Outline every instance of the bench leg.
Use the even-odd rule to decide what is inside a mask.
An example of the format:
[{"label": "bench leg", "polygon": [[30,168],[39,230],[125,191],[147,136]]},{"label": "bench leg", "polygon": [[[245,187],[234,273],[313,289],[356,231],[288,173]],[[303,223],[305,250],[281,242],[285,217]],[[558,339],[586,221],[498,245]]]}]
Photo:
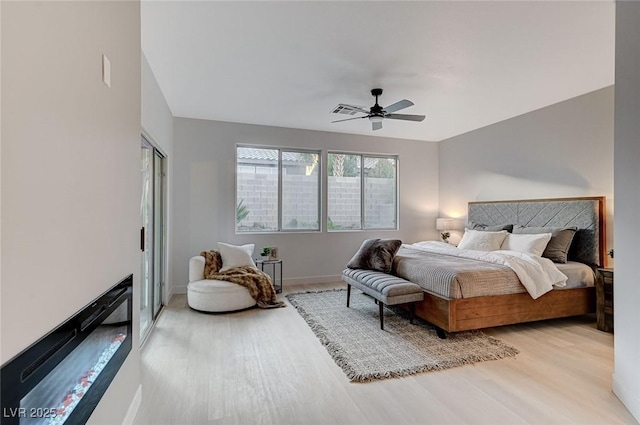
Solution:
[{"label": "bench leg", "polygon": [[382,302],[378,301],[379,309],[380,323],[380,327],[382,331],[384,328],[384,317],[383,306],[384,306]]},{"label": "bench leg", "polygon": [[348,309],[349,308],[350,298],[351,289],[351,285],[349,284],[347,284],[347,301],[346,305]]}]

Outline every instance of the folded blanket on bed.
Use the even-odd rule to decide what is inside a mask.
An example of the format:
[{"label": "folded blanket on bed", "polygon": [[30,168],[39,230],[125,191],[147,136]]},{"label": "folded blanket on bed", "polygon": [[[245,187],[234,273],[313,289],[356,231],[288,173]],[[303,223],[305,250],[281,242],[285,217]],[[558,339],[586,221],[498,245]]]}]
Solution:
[{"label": "folded blanket on bed", "polygon": [[205,258],[205,278],[230,282],[240,285],[248,289],[252,297],[256,300],[258,307],[263,308],[269,308],[286,307],[285,303],[277,300],[276,293],[269,275],[259,270],[252,266],[247,266],[235,267],[223,272],[219,271],[221,263],[218,257],[220,255],[215,255],[215,251],[201,253]]},{"label": "folded blanket on bed", "polygon": [[514,271],[522,284],[534,300],[552,290],[554,286],[562,287],[566,285],[567,278],[549,259],[515,251],[483,251],[460,249],[454,246],[441,242],[427,241],[404,246],[408,248],[427,252],[453,256],[504,265]]}]

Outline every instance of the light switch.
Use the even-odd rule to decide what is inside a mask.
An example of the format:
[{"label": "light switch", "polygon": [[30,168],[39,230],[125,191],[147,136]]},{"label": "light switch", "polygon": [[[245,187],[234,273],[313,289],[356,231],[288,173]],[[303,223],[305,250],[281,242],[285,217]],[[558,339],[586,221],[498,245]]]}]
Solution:
[{"label": "light switch", "polygon": [[107,87],[111,88],[111,66],[110,61],[107,56],[103,54],[102,57],[102,77],[103,81]]}]

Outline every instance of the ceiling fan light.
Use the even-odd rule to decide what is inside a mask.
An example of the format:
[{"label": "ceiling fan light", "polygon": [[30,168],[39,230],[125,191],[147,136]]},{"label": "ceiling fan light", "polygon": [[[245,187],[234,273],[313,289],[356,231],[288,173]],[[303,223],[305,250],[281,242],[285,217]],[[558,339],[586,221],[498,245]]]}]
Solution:
[{"label": "ceiling fan light", "polygon": [[377,115],[372,115],[368,117],[371,122],[379,123],[383,121],[383,116]]}]

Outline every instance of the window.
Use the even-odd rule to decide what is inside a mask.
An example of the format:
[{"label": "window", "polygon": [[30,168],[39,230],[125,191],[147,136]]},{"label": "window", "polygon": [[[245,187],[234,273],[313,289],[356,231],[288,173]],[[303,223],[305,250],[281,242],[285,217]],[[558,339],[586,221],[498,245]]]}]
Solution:
[{"label": "window", "polygon": [[238,146],[236,154],[236,231],[241,232],[320,230],[320,152],[314,151]]},{"label": "window", "polygon": [[328,230],[393,229],[397,229],[397,156],[372,156],[329,152],[328,157],[327,171],[328,177],[327,189],[328,195],[328,209],[327,226]]}]

